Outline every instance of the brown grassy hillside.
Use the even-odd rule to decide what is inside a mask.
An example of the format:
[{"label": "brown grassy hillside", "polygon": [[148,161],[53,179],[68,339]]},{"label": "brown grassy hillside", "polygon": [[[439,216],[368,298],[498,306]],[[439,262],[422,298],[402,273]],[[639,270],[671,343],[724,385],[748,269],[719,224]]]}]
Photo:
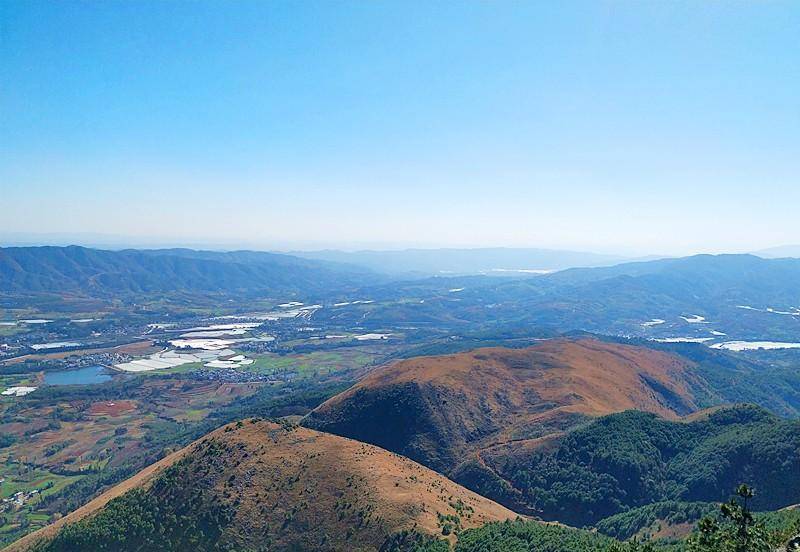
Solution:
[{"label": "brown grassy hillside", "polygon": [[399,453],[445,473],[453,474],[457,466],[467,460],[475,460],[477,452],[510,446],[516,451],[546,446],[550,436],[586,418],[632,409],[648,411],[673,420],[698,408],[691,388],[699,384],[690,373],[688,360],[641,347],[602,342],[592,339],[547,341],[527,349],[488,348],[452,355],[412,358],[376,370],[352,388],[321,405],[304,420],[303,425],[372,443]]},{"label": "brown grassy hillside", "polygon": [[[517,517],[513,512],[460,486],[417,463],[377,447],[309,429],[259,421],[248,421],[226,426],[197,441],[156,469],[155,473],[120,485],[66,521],[72,525],[47,528],[30,536],[8,550],[27,550],[33,542],[55,538],[36,550],[92,549],[97,550],[138,550],[142,540],[158,534],[165,546],[187,545],[200,534],[200,543],[191,549],[204,550],[216,546],[238,549],[301,550],[376,550],[395,532],[407,529],[442,536],[444,516],[456,516],[463,528],[476,527],[486,522]],[[147,495],[129,511],[157,510],[155,530],[126,525],[135,517],[119,510],[125,498],[105,504],[131,488],[145,489]],[[121,535],[127,536],[124,544],[111,541]]]}]

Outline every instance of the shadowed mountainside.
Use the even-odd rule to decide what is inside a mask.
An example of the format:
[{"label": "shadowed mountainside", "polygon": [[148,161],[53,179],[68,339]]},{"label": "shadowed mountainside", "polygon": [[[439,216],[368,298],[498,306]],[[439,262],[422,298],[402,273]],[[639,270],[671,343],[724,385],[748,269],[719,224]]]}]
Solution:
[{"label": "shadowed mountainside", "polygon": [[[744,481],[759,490],[751,505],[758,510],[772,510],[796,503],[800,498],[800,422],[781,419],[752,404],[716,408],[678,421],[664,419],[650,413],[631,411],[604,416],[561,435],[556,435],[544,446],[517,446],[513,443],[478,452],[480,462],[521,494],[525,502],[544,518],[578,526],[592,525],[605,518],[636,508],[663,502],[721,502],[727,500],[731,489]],[[453,477],[489,496],[494,493],[474,481],[467,481],[468,469]]]}]

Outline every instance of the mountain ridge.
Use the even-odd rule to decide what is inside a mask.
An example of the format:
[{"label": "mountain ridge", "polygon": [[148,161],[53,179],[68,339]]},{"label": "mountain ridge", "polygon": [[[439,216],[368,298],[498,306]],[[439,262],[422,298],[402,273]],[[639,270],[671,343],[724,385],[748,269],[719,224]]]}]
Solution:
[{"label": "mountain ridge", "polygon": [[368,250],[346,251],[331,249],[311,251],[289,251],[290,255],[308,259],[334,261],[363,266],[372,270],[388,274],[460,274],[529,275],[541,271],[553,271],[579,266],[605,266],[631,260],[625,256],[578,251],[538,248],[481,247],[477,248],[412,248],[393,250]]},{"label": "mountain ridge", "polygon": [[241,251],[233,252],[196,251],[187,249],[110,251],[73,246],[64,247],[45,246],[0,248],[0,286],[6,293],[61,293],[107,297],[116,294],[141,294],[165,292],[231,293],[321,291],[327,287],[340,288],[364,284],[375,279],[364,269],[302,259],[273,253]]},{"label": "mountain ridge", "polygon": [[170,456],[144,476],[110,490],[73,518],[28,536],[7,548],[6,552],[85,550],[139,550],[158,543],[167,549],[182,549],[193,543],[198,551],[229,547],[236,549],[375,550],[401,531],[412,531],[432,537],[453,537],[453,529],[477,527],[487,522],[517,518],[517,514],[460,486],[438,474],[403,457],[371,445],[301,427],[253,419],[225,425]]},{"label": "mountain ridge", "polygon": [[508,441],[541,437],[547,429],[556,431],[590,417],[635,408],[675,419],[698,408],[694,392],[686,382],[694,376],[688,372],[689,363],[677,357],[639,347],[607,343],[592,339],[556,339],[523,349],[488,348],[448,355],[407,359],[379,368],[348,390],[322,404],[304,419],[303,425],[373,443],[445,472],[469,453]]},{"label": "mountain ridge", "polygon": [[[520,512],[576,525],[595,522],[601,507],[588,500],[572,513],[570,500],[553,492],[555,506],[530,490],[539,472],[550,473],[552,478],[536,484],[546,490],[570,485],[573,477],[589,486],[580,491],[602,498],[611,482],[656,478],[666,485],[681,478],[664,479],[667,462],[637,471],[637,461],[646,464],[651,452],[636,451],[636,442],[624,447],[625,424],[638,425],[667,452],[669,437],[659,437],[659,432],[678,434],[684,424],[700,430],[680,437],[689,444],[702,436],[702,430],[724,420],[731,407],[708,408],[740,397],[738,392],[725,394],[729,378],[739,390],[742,378],[755,379],[746,366],[711,364],[712,358],[700,355],[693,359],[637,346],[583,338],[574,340],[554,339],[526,349],[478,349],[466,353],[407,359],[377,369],[354,386],[320,405],[302,420],[303,425],[365,441],[402,454],[444,473],[462,485]],[[714,468],[724,480],[706,481],[699,464],[691,466],[699,475],[686,480],[686,495],[664,489],[638,493],[616,490],[612,503],[601,505],[606,516],[643,505],[651,494],[659,500],[722,500],[738,482],[754,480],[751,473],[726,471],[724,467],[737,453],[736,442],[754,455],[759,437],[765,439],[765,450],[781,450],[783,436],[766,431],[777,417],[761,408],[740,408],[734,421],[749,432],[724,434],[730,444]],[[578,457],[588,464],[565,465],[560,459],[574,457],[574,452],[557,452],[584,427],[601,427],[604,422],[617,429],[616,438],[584,447]],[[800,427],[780,426],[788,439],[800,439]],[[777,410],[791,409],[790,397],[785,404],[766,398]],[[769,454],[774,466],[782,465],[781,455]],[[613,468],[623,461],[631,470]],[[599,466],[592,466],[591,458],[598,458]],[[715,492],[703,494],[704,485]],[[776,499],[786,496],[771,490]],[[749,430],[760,423],[758,432]]]}]

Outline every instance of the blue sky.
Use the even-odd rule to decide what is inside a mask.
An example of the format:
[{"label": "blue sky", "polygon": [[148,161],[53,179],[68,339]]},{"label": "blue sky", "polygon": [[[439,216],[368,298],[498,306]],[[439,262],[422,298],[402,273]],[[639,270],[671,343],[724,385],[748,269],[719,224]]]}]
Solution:
[{"label": "blue sky", "polygon": [[688,253],[698,251],[742,251],[800,241],[800,6],[793,2],[277,2],[8,2],[0,3],[0,237],[20,233],[122,236],[135,243],[212,244],[274,248],[334,246],[533,246],[641,253]]}]

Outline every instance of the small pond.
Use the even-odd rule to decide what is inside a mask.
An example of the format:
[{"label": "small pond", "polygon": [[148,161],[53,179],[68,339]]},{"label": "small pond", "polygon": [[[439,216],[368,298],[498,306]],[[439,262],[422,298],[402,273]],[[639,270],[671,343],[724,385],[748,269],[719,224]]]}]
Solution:
[{"label": "small pond", "polygon": [[47,385],[82,385],[103,383],[109,381],[112,377],[106,368],[99,366],[92,366],[84,368],[51,372],[45,372],[44,377],[44,383]]}]

